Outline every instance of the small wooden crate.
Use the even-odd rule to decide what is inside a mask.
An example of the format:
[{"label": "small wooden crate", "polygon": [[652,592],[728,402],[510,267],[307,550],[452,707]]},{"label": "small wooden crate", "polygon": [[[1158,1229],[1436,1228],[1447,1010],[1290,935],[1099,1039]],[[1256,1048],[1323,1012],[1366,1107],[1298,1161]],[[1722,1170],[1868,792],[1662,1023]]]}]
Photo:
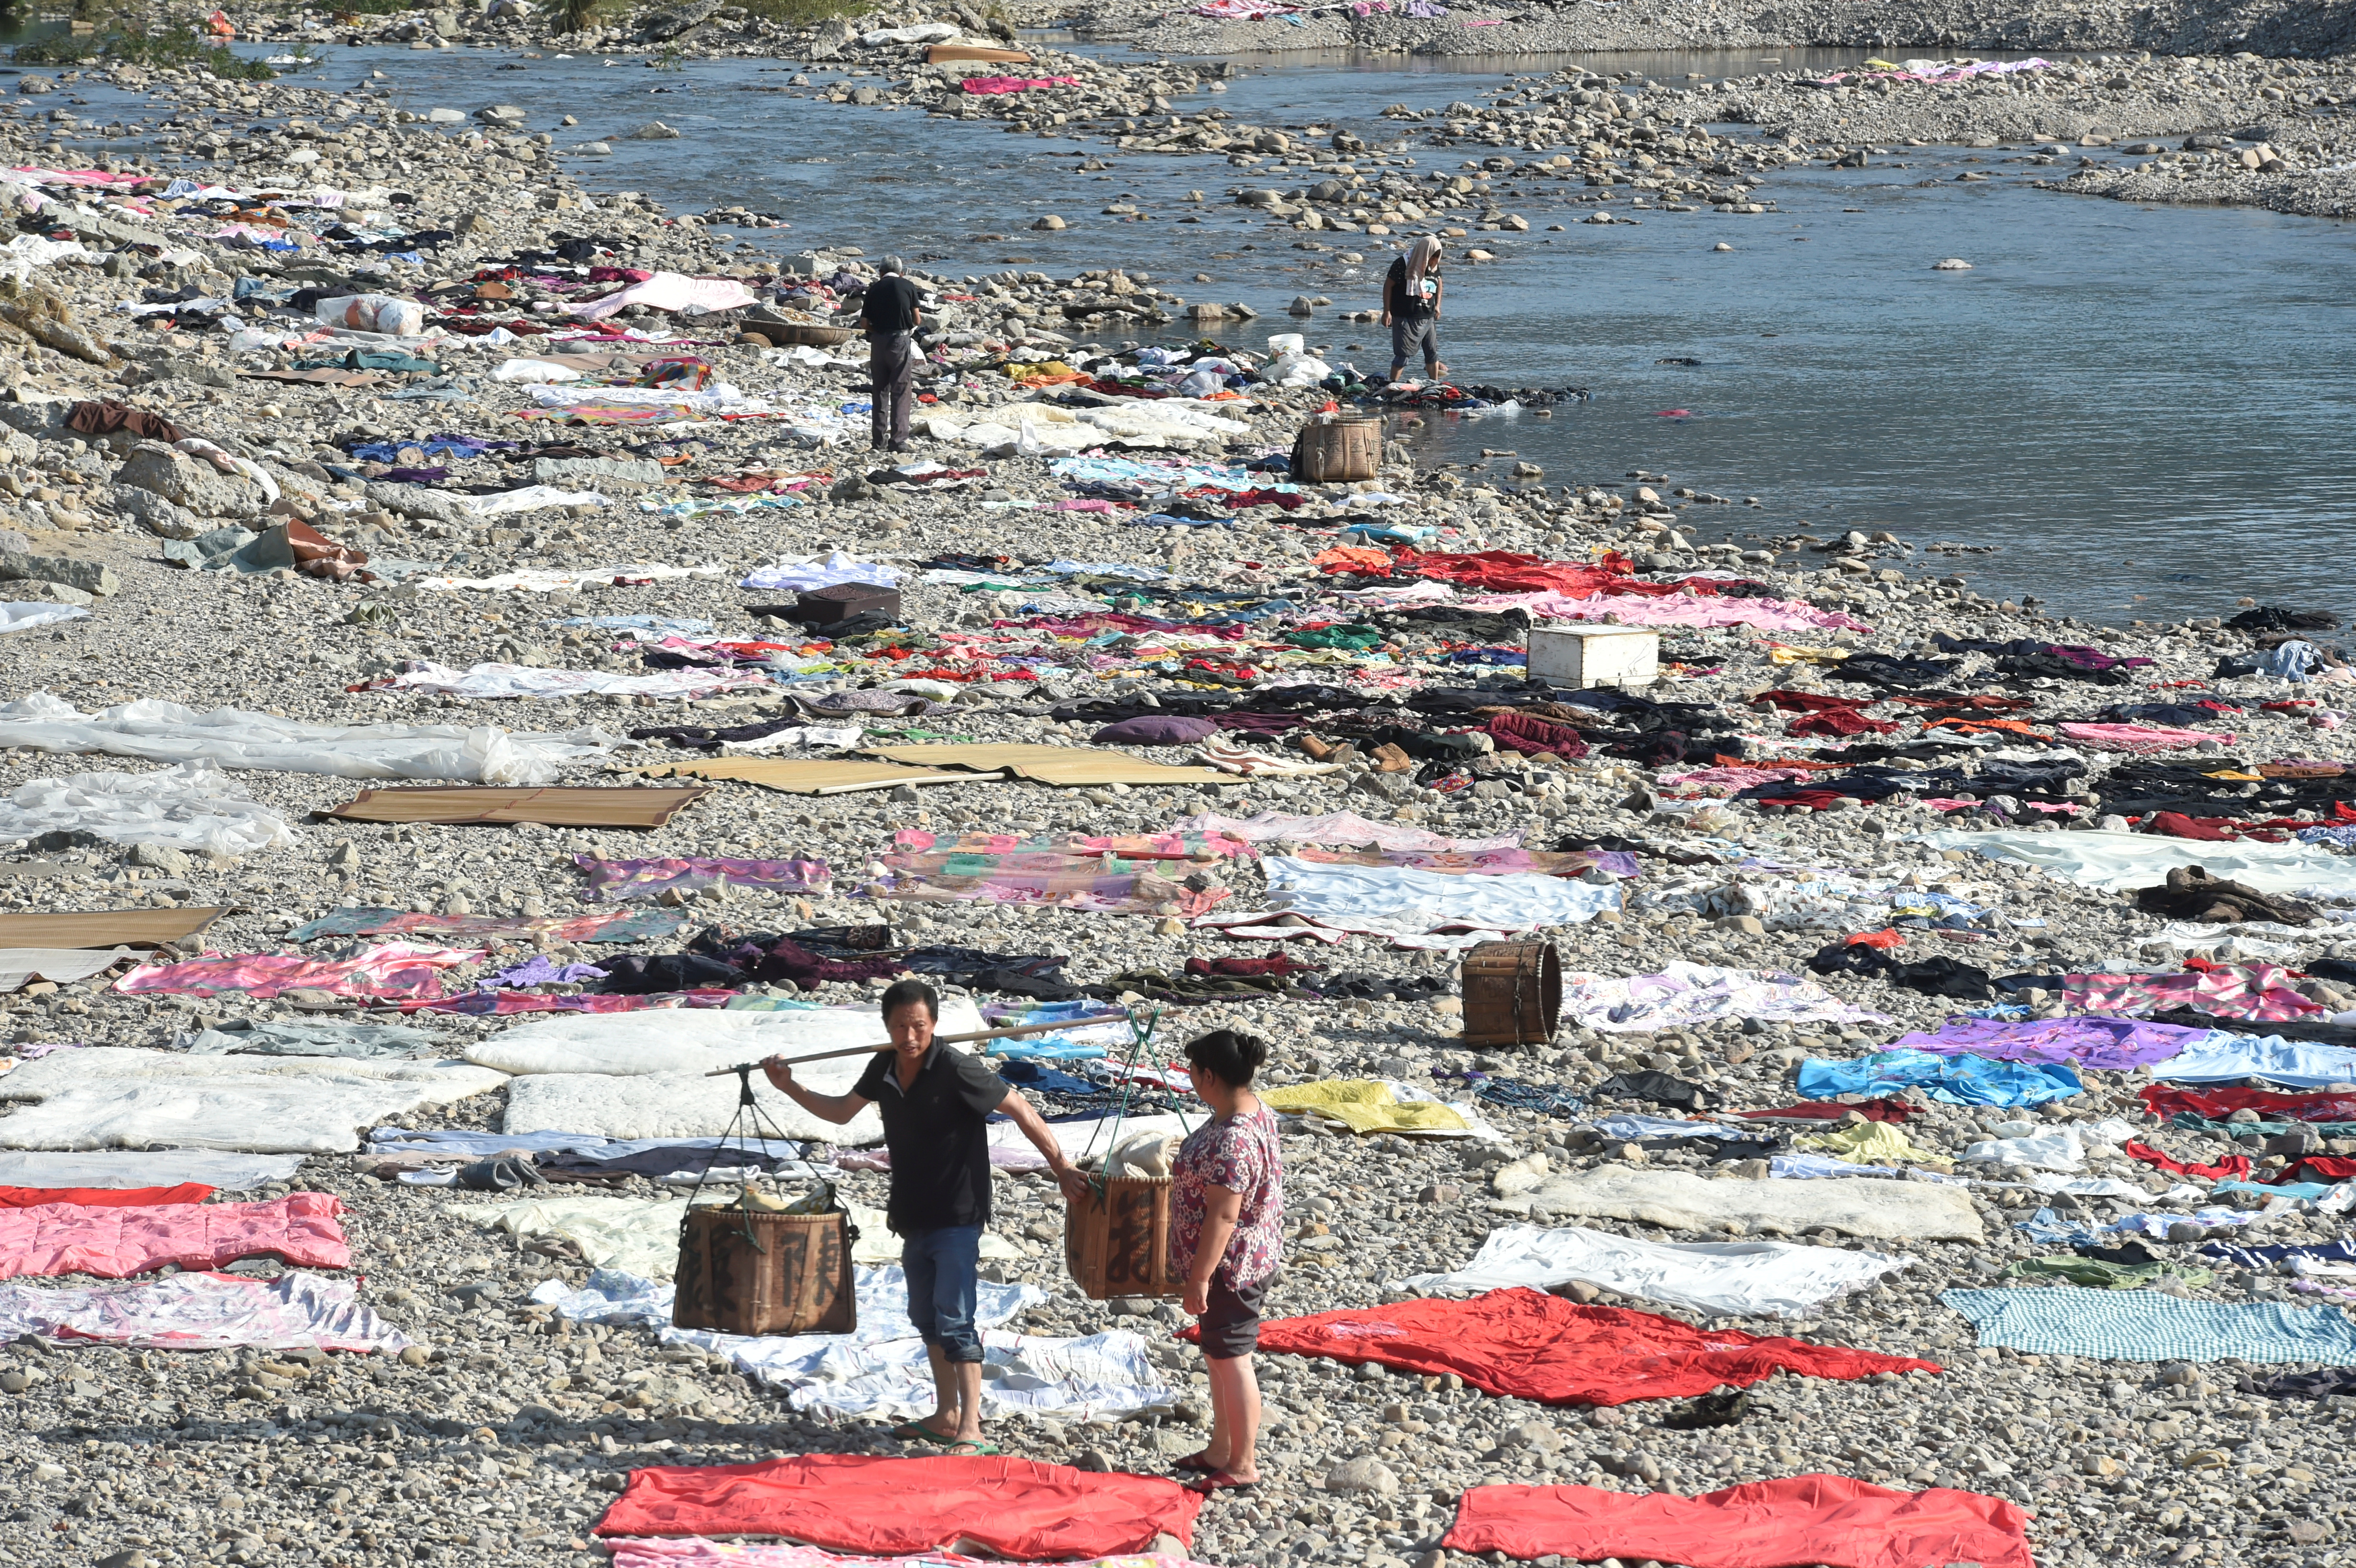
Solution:
[{"label": "small wooden crate", "polygon": [[1561,1003],[1561,978],[1558,955],[1550,942],[1541,941],[1483,943],[1472,948],[1462,963],[1462,1043],[1468,1046],[1512,1046],[1549,1042],[1558,1029]]},{"label": "small wooden crate", "polygon": [[1183,1295],[1185,1278],[1170,1271],[1169,1237],[1173,1179],[1165,1178],[1117,1178],[1093,1184],[1089,1196],[1079,1203],[1067,1203],[1066,1250],[1067,1270],[1088,1298],[1148,1297],[1176,1299]]}]

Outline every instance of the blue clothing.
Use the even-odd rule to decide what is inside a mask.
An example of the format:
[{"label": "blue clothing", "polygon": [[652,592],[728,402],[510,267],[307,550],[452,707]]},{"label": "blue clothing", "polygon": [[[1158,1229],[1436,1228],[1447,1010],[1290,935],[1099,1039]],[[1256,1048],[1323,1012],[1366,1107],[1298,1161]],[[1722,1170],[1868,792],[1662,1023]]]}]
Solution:
[{"label": "blue clothing", "polygon": [[909,1320],[927,1346],[938,1345],[949,1362],[981,1362],[984,1354],[976,1321],[979,1254],[981,1225],[942,1227],[909,1232],[905,1235],[901,1266],[906,1282]]},{"label": "blue clothing", "polygon": [[1855,1061],[1807,1060],[1800,1065],[1795,1088],[1804,1101],[1826,1101],[1848,1093],[1880,1096],[1920,1087],[1933,1100],[1947,1104],[2011,1106],[2036,1104],[2073,1096],[2081,1092],[2082,1084],[2073,1070],[2061,1064],[2001,1062],[1967,1055],[1949,1057],[1903,1047],[1879,1052]]}]

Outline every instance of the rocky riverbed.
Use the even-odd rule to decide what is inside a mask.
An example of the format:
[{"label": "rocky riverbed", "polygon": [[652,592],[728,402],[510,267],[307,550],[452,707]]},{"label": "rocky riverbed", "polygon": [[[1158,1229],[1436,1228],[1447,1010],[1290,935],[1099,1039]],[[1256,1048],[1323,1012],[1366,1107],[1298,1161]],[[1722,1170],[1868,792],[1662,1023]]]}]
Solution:
[{"label": "rocky riverbed", "polygon": [[[1141,528],[1124,508],[1046,511],[1075,494],[1018,436],[1017,408],[1066,395],[1066,416],[1153,402],[1016,387],[1005,367],[1079,362],[1110,382],[1229,305],[1107,256],[1081,274],[926,277],[939,346],[914,453],[966,476],[938,491],[863,452],[861,368],[755,340],[800,276],[722,248],[704,223],[551,169],[556,147],[604,126],[530,126],[485,104],[456,134],[359,91],[121,72],[209,178],[400,189],[385,228],[448,238],[413,251],[321,244],[317,208],[223,216],[154,191],[128,206],[52,186],[29,233],[72,233],[92,254],[29,267],[0,309],[7,597],[91,613],[0,638],[0,697],[48,692],[86,711],[145,699],[321,724],[446,723],[617,741],[634,727],[747,723],[792,712],[782,687],[689,702],[624,694],[490,702],[388,685],[423,663],[640,675],[639,650],[582,617],[709,620],[724,637],[797,637],[739,578],[777,558],[844,550],[904,571],[900,644],[927,664],[965,656],[952,637],[1023,623],[1038,590],[924,581],[918,568],[946,555],[1119,564],[1242,600],[1293,600],[1283,624],[1333,618],[1323,554],[1355,523],[1433,529],[1423,548],[1590,561],[1608,550],[1663,585],[1712,572],[1853,628],[1672,630],[1673,699],[1771,756],[1808,749],[1747,698],[1766,688],[1837,698],[1825,660],[1853,650],[1935,656],[1932,636],[2084,645],[2153,662],[2098,700],[2161,699],[2179,682],[2242,705],[2205,758],[2351,761],[2341,714],[2281,680],[2214,676],[2255,640],[2219,620],[2099,627],[1983,598],[1939,542],[1844,533],[1734,539],[1741,507],[1645,476],[1549,476],[1504,453],[1462,469],[1419,471],[1393,445],[1379,476],[1241,513],[1230,528]],[[1838,878],[1940,894],[1989,912],[1913,945],[2008,974],[2200,955],[2356,959],[2336,924],[2185,939],[2120,897],[1912,835],[2029,815],[2010,796],[1950,819],[1908,804],[1772,812],[1662,778],[1712,761],[1700,744],[1682,763],[1482,752],[1441,791],[1360,756],[1317,776],[1070,792],[1017,784],[805,799],[729,783],[653,832],[312,821],[355,786],[323,774],[241,771],[230,782],[294,826],[286,843],[231,857],[65,838],[0,857],[0,905],[13,912],[225,905],[202,944],[222,953],[275,953],[294,923],[352,904],[523,917],[581,907],[576,856],[825,857],[839,891],[797,901],[716,889],[684,903],[691,923],[785,928],[888,920],[913,940],[1067,955],[1072,980],[1120,994],[1235,946],[1173,917],[866,900],[861,869],[903,828],[1151,833],[1196,813],[1353,811],[1460,837],[1627,843],[1644,864],[1620,911],[1551,933],[1569,970],[1621,977],[1687,963],[1791,972],[1847,927],[1791,910],[1792,889]],[[1811,1245],[1902,1251],[1910,1266],[1803,1319],[1703,1320],[1936,1360],[1945,1371],[1844,1382],[1781,1377],[1734,1425],[1680,1430],[1677,1402],[1556,1408],[1320,1359],[1267,1357],[1269,1482],[1205,1508],[1192,1555],[1211,1563],[1463,1562],[1439,1545],[1462,1488],[1517,1481],[1692,1492],[1810,1471],[1994,1494],[2029,1508],[2040,1563],[2330,1563],[2349,1548],[2350,1503],[2337,1469],[2351,1403],[2244,1394],[2230,1365],[2092,1360],[1982,1349],[1939,1295],[2058,1251],[2017,1227],[2044,1203],[2088,1219],[2187,1209],[2178,1185],[2095,1137],[2084,1170],[2144,1196],[2046,1199],[2019,1163],[1960,1160],[1974,1143],[2119,1117],[2196,1163],[2228,1147],[2142,1115],[2143,1074],[2086,1071],[2086,1092],[2030,1112],[1922,1102],[1904,1128],[1927,1170],[1967,1173],[1980,1241],[1877,1243],[1815,1227]],[[475,1224],[491,1196],[400,1185],[366,1154],[312,1157],[291,1186],[340,1198],[364,1300],[418,1343],[397,1357],[177,1351],[21,1341],[0,1352],[0,1396],[16,1430],[0,1560],[44,1563],[527,1563],[589,1560],[591,1526],[634,1466],[899,1449],[875,1423],[800,1416],[722,1357],[562,1318],[529,1293],[586,1275],[578,1254]],[[1344,250],[1438,228],[1457,253],[1527,231],[1537,206],[1614,193],[1740,207],[1786,161],[1902,142],[2190,135],[2256,120],[2262,140],[2067,179],[2106,194],[2329,202],[2350,77],[2324,61],[2108,59],[1987,88],[1731,82],[1701,94],[1573,72],[1398,126],[1483,159],[1439,178],[1325,127],[1243,125],[1176,108],[1216,72],[1045,58],[1089,81],[1087,114],[939,102],[897,48],[851,116],[894,101],[1209,158],[1245,171],[1205,198]],[[1521,1051],[1467,1050],[1452,957],[1355,939],[1321,961],[1367,979],[1357,997],[1244,997],[1171,1008],[1166,1034],[1240,1024],[1280,1041],[1271,1083],[1381,1076],[1449,1098],[1478,1070],[1587,1097],[1615,1075],[1669,1073],[1736,1109],[1788,1104],[1802,1061],[1859,1056],[1955,1005],[1868,975],[1826,983],[1882,1019],[1838,1025],[1728,1019],[1634,1033],[1575,1026]],[[1580,1170],[1730,1168],[1590,1129],[1605,1102],[1563,1117],[1484,1104],[1498,1142],[1291,1131],[1289,1315],[1401,1299],[1408,1276],[1462,1267],[1494,1227],[1546,1218],[1543,1181]],[[431,360],[358,386],[252,379],[326,354],[317,342],[238,349],[216,300],[283,334],[298,293],[424,295],[445,324],[560,322],[595,265],[734,280],[766,304],[691,316],[634,306],[609,319],[693,355],[770,416],[639,427],[529,425],[533,386],[496,377],[542,340],[337,343]],[[1016,1326],[1051,1336],[1142,1328],[1178,1402],[1167,1419],[1005,1423],[1010,1453],[1151,1474],[1201,1444],[1200,1362],[1161,1332],[1174,1315],[1085,1302],[1063,1274],[1060,1200],[1035,1178],[998,1183],[1003,1275],[1051,1293]],[[202,1026],[316,1016],[288,1001],[118,992],[102,977],[5,997],[15,1044],[169,1046]],[[916,723],[963,741],[1084,743],[1098,726],[1066,704],[1207,688],[1066,656],[1025,678],[974,679]],[[1150,432],[1131,453],[1225,464],[1281,451],[1333,389],[1315,382],[1197,406],[1215,425]],[[295,515],[386,569],[380,579],[184,569],[164,548]],[[514,478],[498,455],[434,453],[447,432],[579,442],[603,498],[478,518],[466,501]],[[2181,1219],[2146,1240],[2193,1301],[2296,1300],[2286,1278],[2203,1263],[2210,1225]],[[214,444],[236,472],[65,421],[85,400],[127,402]],[[2083,716],[2096,688],[2003,674],[1980,652],[1953,677],[2029,699],[2024,721]],[[27,82],[0,141],[9,165],[70,162],[49,97]],[[142,763],[16,748],[0,756],[10,790]],[[2049,818],[2100,822],[2115,754],[2088,752]],[[2293,1201],[2239,1232],[2277,1244],[2339,1237],[2338,1217]],[[801,479],[793,506],[730,511],[712,478]],[[1448,681],[1449,638],[1392,631],[1398,668]],[[587,784],[682,752],[619,746],[563,777]],[[580,576],[553,593],[423,584],[534,571]],[[428,1114],[451,1127],[500,1127],[500,1090]],[[452,1056],[502,1021],[418,1014]],[[893,240],[809,259],[846,289]],[[1224,873],[1230,908],[1257,907],[1266,884],[1250,863]],[[1659,1242],[1728,1236],[1589,1219],[1590,1229]],[[866,645],[837,684],[872,687],[894,673]],[[530,955],[519,944],[448,976],[455,989]],[[884,1177],[844,1171],[846,1196],[880,1204]],[[1664,1311],[1574,1282],[1576,1300]],[[2345,1009],[2343,989],[2308,978],[2304,996]],[[2299,1148],[2247,1150],[2277,1171]],[[1756,123],[1765,141],[1696,129]]]}]

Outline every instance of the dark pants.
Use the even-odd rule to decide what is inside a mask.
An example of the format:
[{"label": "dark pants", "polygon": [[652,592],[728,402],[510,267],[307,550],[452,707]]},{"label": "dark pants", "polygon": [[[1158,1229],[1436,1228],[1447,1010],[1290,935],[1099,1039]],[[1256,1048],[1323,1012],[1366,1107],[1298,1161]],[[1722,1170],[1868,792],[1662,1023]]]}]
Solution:
[{"label": "dark pants", "polygon": [[1428,371],[1438,365],[1440,349],[1437,335],[1436,316],[1394,314],[1392,329],[1392,375],[1397,377],[1413,355],[1419,352]]},{"label": "dark pants", "polygon": [[904,1240],[902,1268],[907,1292],[909,1319],[926,1346],[938,1345],[949,1362],[980,1362],[983,1359],[982,1343],[977,1328],[979,1246],[982,1227],[972,1225],[910,1232]]},{"label": "dark pants", "polygon": [[871,340],[872,442],[876,445],[905,443],[909,435],[915,370],[920,358],[911,333],[898,333]]}]

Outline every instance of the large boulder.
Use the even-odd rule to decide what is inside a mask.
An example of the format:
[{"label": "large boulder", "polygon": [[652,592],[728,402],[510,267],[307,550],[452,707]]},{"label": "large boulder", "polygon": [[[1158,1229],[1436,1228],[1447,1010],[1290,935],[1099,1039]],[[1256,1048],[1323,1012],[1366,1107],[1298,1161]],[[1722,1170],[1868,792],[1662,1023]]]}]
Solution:
[{"label": "large boulder", "polygon": [[262,486],[243,475],[223,473],[213,465],[155,441],[136,443],[114,476],[116,484],[148,491],[198,516],[212,517],[246,517],[266,511],[270,498]]},{"label": "large boulder", "polygon": [[109,596],[117,592],[119,584],[109,568],[101,563],[63,557],[0,550],[0,581],[61,584],[96,596]]},{"label": "large boulder", "polygon": [[134,520],[159,538],[179,540],[194,539],[209,526],[187,509],[154,491],[131,485],[116,484],[112,487],[111,499],[115,513]]}]

